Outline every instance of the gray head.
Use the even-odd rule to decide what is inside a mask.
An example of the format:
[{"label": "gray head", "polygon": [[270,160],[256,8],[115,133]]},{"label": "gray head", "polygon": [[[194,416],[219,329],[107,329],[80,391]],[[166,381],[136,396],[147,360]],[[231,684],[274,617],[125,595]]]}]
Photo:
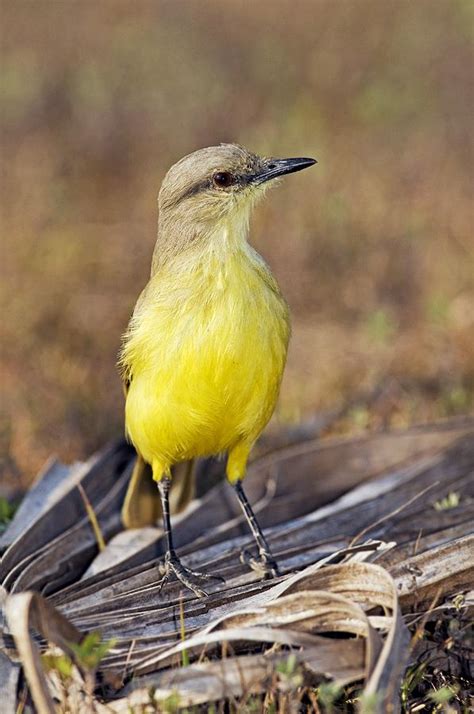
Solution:
[{"label": "gray head", "polygon": [[200,237],[210,236],[223,221],[247,220],[251,208],[257,199],[264,194],[270,180],[308,167],[316,163],[312,158],[292,158],[284,159],[260,157],[235,144],[222,144],[198,150],[186,156],[171,167],[163,181],[159,196],[159,232],[157,250],[167,252],[173,243],[176,252]]}]

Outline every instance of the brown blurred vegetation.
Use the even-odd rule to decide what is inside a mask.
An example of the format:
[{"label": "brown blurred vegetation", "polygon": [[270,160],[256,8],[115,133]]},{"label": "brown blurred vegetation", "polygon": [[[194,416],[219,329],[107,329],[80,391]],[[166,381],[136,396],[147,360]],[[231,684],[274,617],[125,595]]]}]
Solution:
[{"label": "brown blurred vegetation", "polygon": [[[122,392],[114,364],[121,333],[148,274],[156,222],[156,194],[168,165],[197,147],[234,140],[261,154],[317,156],[319,164],[312,170],[287,179],[258,210],[252,227],[253,242],[274,268],[292,308],[295,330],[277,418],[287,421],[332,406],[389,378],[399,386],[382,419],[394,425],[471,410],[474,379],[474,302],[473,211],[469,196],[473,157],[474,86],[472,73],[473,5],[469,0],[366,0],[180,1],[2,0],[2,174],[2,452],[7,471],[27,482],[49,454],[58,452],[62,459],[80,458],[122,431]],[[378,426],[383,416],[357,408],[340,429]]]}]

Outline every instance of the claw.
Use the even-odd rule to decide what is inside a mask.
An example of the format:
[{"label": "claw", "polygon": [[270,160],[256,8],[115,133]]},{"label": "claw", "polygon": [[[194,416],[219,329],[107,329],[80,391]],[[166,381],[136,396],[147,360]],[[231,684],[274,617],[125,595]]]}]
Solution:
[{"label": "claw", "polygon": [[215,580],[223,584],[225,581],[222,577],[207,574],[192,570],[184,566],[179,559],[174,553],[166,553],[164,564],[160,564],[159,569],[162,576],[158,591],[159,594],[163,587],[168,581],[172,572],[182,584],[193,592],[200,598],[205,597],[209,594],[199,586],[200,581],[204,581]]},{"label": "claw", "polygon": [[255,558],[247,549],[242,549],[240,556],[240,561],[244,564],[248,565],[251,569],[258,573],[263,579],[267,579],[279,576],[278,565],[271,555],[265,551],[261,550],[260,553],[260,558]]}]

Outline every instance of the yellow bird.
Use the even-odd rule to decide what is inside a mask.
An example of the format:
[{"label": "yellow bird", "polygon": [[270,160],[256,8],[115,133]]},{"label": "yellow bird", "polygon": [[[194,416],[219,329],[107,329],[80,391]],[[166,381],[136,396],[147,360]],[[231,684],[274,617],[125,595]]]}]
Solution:
[{"label": "yellow bird", "polygon": [[[285,364],[290,331],[289,310],[276,281],[262,257],[247,243],[250,213],[257,200],[263,196],[270,180],[315,164],[314,158],[262,158],[233,143],[198,150],[177,162],[166,174],[159,195],[158,237],[153,256],[150,280],[139,298],[123,341],[120,363],[126,388],[125,429],[139,456],[139,466],[148,463],[159,489],[167,546],[163,582],[172,574],[200,597],[206,594],[201,586],[204,580],[214,577],[191,571],[182,564],[174,549],[170,519],[171,466],[199,457],[228,453],[226,474],[238,497],[259,549],[259,566],[266,576],[277,574],[277,566],[242,488],[249,452],[273,413]],[[139,478],[138,471],[132,479],[132,492]]]}]

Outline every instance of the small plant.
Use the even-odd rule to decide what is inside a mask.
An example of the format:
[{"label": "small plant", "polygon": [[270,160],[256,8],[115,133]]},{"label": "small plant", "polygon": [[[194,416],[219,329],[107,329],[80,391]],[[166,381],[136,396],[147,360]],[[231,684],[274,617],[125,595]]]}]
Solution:
[{"label": "small plant", "polygon": [[[170,695],[160,702],[161,710],[166,714],[175,714],[178,710],[180,706],[180,696],[178,692],[174,690]],[[156,703],[153,696],[151,698],[154,704]]]},{"label": "small plant", "polygon": [[442,705],[447,704],[455,697],[459,690],[459,687],[455,685],[451,685],[442,687],[428,694],[427,698],[436,704]]},{"label": "small plant", "polygon": [[80,644],[71,643],[71,648],[74,652],[78,663],[85,671],[96,672],[100,663],[109,650],[115,645],[116,640],[110,640],[103,643],[100,632],[93,631],[86,635]]},{"label": "small plant", "polygon": [[[65,714],[66,712],[78,710],[79,705],[79,701],[83,699],[83,685],[82,680],[73,662],[69,656],[56,650],[41,654],[41,662],[44,671],[47,675],[49,683],[53,686],[58,704],[58,713]],[[21,714],[22,709],[20,707],[16,714]]]},{"label": "small plant", "polygon": [[418,662],[407,668],[401,687],[401,700],[404,710],[406,712],[413,692],[423,679],[427,665],[427,662]]},{"label": "small plant", "polygon": [[283,684],[285,689],[289,690],[296,689],[303,684],[303,675],[295,654],[291,653],[286,660],[278,663],[275,668],[281,683]]},{"label": "small plant", "polygon": [[439,500],[434,503],[434,509],[437,511],[441,511],[448,510],[454,508],[458,506],[460,502],[460,494],[457,492],[449,492],[445,498]]},{"label": "small plant", "polygon": [[343,688],[339,685],[333,682],[325,682],[320,685],[317,690],[317,694],[318,702],[322,704],[326,711],[330,712],[334,711],[334,705],[340,697],[343,692]]},{"label": "small plant", "polygon": [[57,671],[61,681],[64,683],[73,676],[73,664],[71,659],[66,654],[57,655],[49,653],[45,653],[41,657],[42,664],[45,671],[48,672]]},{"label": "small plant", "polygon": [[[58,654],[49,652],[42,655],[41,659],[44,670],[51,676],[59,693],[60,707],[59,711],[65,712],[78,711],[84,699],[84,693],[88,701],[89,710],[94,712],[94,694],[96,670],[112,642],[101,643],[100,633],[92,632],[86,636],[82,642],[78,645],[70,643],[70,647],[75,652],[74,661],[65,653]],[[78,667],[82,673],[82,678],[79,674]]]},{"label": "small plant", "polygon": [[115,639],[103,642],[100,632],[93,631],[87,634],[79,644],[71,643],[70,646],[74,653],[76,661],[84,676],[85,689],[89,702],[90,709],[93,707],[93,696],[95,687],[96,673],[100,663],[106,654],[115,643]]},{"label": "small plant", "polygon": [[15,512],[16,507],[12,504],[4,497],[0,497],[0,533],[2,533],[6,528],[11,521]]}]

